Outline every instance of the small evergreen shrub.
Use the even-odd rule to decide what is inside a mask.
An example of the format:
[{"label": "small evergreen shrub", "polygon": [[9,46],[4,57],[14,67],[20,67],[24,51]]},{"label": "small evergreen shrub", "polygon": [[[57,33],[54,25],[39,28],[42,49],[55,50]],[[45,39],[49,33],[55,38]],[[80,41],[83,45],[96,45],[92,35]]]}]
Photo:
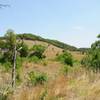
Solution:
[{"label": "small evergreen shrub", "polygon": [[33,85],[41,84],[42,86],[47,80],[47,75],[43,73],[38,73],[33,71],[28,74],[28,75],[30,83]]},{"label": "small evergreen shrub", "polygon": [[57,60],[62,62],[63,63],[68,65],[73,66],[73,59],[71,54],[67,52],[65,52],[57,56]]},{"label": "small evergreen shrub", "polygon": [[37,63],[41,60],[36,56],[32,56],[34,57],[29,57],[29,62],[32,62]]},{"label": "small evergreen shrub", "polygon": [[39,45],[35,45],[31,48],[32,54],[31,52],[30,57],[35,56],[36,56],[40,59],[45,58],[45,54],[44,56],[43,54],[46,48],[44,47],[46,46]]}]

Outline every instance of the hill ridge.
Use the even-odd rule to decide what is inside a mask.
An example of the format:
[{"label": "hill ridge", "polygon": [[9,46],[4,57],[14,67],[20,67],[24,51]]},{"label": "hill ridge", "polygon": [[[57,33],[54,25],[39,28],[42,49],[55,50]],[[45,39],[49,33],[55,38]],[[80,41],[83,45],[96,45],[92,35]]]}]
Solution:
[{"label": "hill ridge", "polygon": [[50,39],[46,39],[40,36],[32,34],[33,33],[23,33],[21,34],[17,34],[17,38],[22,38],[28,40],[36,40],[46,42],[49,44],[51,44],[55,46],[60,48],[65,49],[72,51],[77,51],[79,49],[77,47],[73,46],[70,45],[57,40]]}]

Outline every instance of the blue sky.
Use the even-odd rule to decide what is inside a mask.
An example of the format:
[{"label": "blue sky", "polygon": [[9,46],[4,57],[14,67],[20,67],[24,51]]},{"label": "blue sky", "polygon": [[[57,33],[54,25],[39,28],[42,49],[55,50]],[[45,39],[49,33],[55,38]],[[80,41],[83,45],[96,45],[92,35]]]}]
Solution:
[{"label": "blue sky", "polygon": [[0,9],[0,35],[4,35],[7,29],[12,29],[17,33],[24,33],[22,32],[29,33],[34,33],[34,34],[42,36],[46,38],[55,39],[59,40],[68,44],[73,45],[77,47],[90,47],[91,43],[92,43],[97,39],[96,37],[100,32],[100,0],[0,0],[0,3],[6,4],[6,3],[11,5],[11,7]]}]

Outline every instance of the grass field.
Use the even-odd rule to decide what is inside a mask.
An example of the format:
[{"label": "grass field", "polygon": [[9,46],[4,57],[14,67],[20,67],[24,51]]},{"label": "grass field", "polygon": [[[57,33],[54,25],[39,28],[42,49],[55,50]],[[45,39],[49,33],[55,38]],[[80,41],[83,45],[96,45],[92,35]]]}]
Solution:
[{"label": "grass field", "polygon": [[[7,99],[3,99],[6,100],[100,100],[100,73],[94,73],[93,71],[89,71],[83,66],[80,63],[81,60],[84,56],[86,56],[79,52],[69,51],[72,55],[73,57],[76,61],[72,67],[67,66],[67,70],[68,69],[66,76],[64,73],[63,68],[65,66],[63,63],[59,63],[61,62],[55,60],[56,55],[61,53],[62,51],[63,50],[59,48],[52,45],[49,45],[48,47],[48,44],[43,42],[37,41],[34,42],[34,41],[25,40],[25,42],[28,46],[29,44],[29,48],[35,44],[41,44],[47,46],[46,52],[45,50],[44,54],[46,55],[46,58],[36,63],[34,62],[29,62],[29,60],[27,60],[27,58],[24,60],[21,68],[19,72],[20,72],[20,77],[21,83],[20,81],[18,85],[17,83],[16,89],[14,93],[10,92],[6,92],[9,90],[10,91],[11,83],[11,71],[7,72],[6,73],[0,64],[0,90],[2,91],[3,95],[3,96],[7,96]],[[41,84],[35,85],[37,86],[28,85],[28,73],[32,72],[31,71],[39,72],[40,73],[44,73],[47,75],[48,79],[46,83],[42,85]],[[9,89],[7,90],[7,87],[9,87]],[[0,100],[2,100],[1,98]]]}]

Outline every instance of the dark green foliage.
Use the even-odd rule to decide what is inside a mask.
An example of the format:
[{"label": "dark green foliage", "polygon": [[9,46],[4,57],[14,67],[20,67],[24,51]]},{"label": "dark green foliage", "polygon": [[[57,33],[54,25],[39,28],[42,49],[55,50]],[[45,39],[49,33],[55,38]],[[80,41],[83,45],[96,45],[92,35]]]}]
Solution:
[{"label": "dark green foliage", "polygon": [[7,47],[9,50],[13,50],[15,45],[16,45],[16,36],[14,32],[14,31],[9,29],[5,35],[6,43],[7,43]]},{"label": "dark green foliage", "polygon": [[71,46],[62,42],[55,40],[45,39],[45,43],[46,42],[60,48],[67,50],[73,51],[77,51],[77,48],[73,46]]},{"label": "dark green foliage", "polygon": [[[28,46],[24,43],[20,43],[22,44],[19,44],[17,48],[18,48],[18,52],[20,53],[20,57],[27,57],[28,55],[28,51],[29,53]],[[21,48],[21,49],[20,50],[20,48]]]},{"label": "dark green foliage", "polygon": [[7,71],[8,72],[12,67],[11,62],[6,62],[2,64],[6,72]]},{"label": "dark green foliage", "polygon": [[73,59],[71,54],[67,52],[63,52],[63,53],[57,56],[57,60],[58,60],[64,63],[65,64],[72,66],[73,66]]},{"label": "dark green foliage", "polygon": [[0,48],[3,49],[7,48],[7,44],[2,40],[0,40]]},{"label": "dark green foliage", "polygon": [[78,51],[79,51],[83,54],[87,53],[90,48],[79,48]]},{"label": "dark green foliage", "polygon": [[28,74],[30,83],[33,85],[35,85],[39,84],[43,85],[47,80],[48,79],[46,74],[42,73],[38,73],[33,71]]},{"label": "dark green foliage", "polygon": [[37,63],[41,60],[36,56],[33,56],[28,58],[30,63],[31,62]]},{"label": "dark green foliage", "polygon": [[[4,59],[4,61],[2,57],[0,60],[0,62],[4,68],[6,72],[7,71],[11,70],[12,66],[12,62],[11,62],[7,59],[8,60]],[[21,57],[17,56],[16,61],[16,70],[18,70],[22,67],[22,63],[23,61]],[[6,57],[6,56],[5,55],[5,57]]]},{"label": "dark green foliage", "polygon": [[45,50],[45,47],[41,45],[34,45],[31,49],[32,53],[31,53],[30,57],[35,56],[39,58],[40,59],[44,58],[45,56],[43,54]]},{"label": "dark green foliage", "polygon": [[13,55],[12,51],[6,51],[8,52],[4,52],[4,53],[1,59],[2,59],[3,62],[7,62],[8,61],[12,63],[13,59]]},{"label": "dark green foliage", "polygon": [[96,37],[100,38],[100,34]]},{"label": "dark green foliage", "polygon": [[1,56],[1,61],[4,62],[11,62],[11,64],[13,60],[14,48],[16,44],[16,36],[12,30],[8,30],[6,34],[5,35],[5,41],[4,46],[5,44],[4,48],[6,45],[6,49],[5,47],[3,51],[4,52],[2,58]]},{"label": "dark green foliage", "polygon": [[17,34],[17,38],[19,38],[29,40],[42,40],[43,38],[39,36],[34,35],[30,33],[25,33],[21,34]]},{"label": "dark green foliage", "polygon": [[88,51],[87,56],[83,59],[81,63],[87,67],[93,69],[93,70],[97,70],[100,69],[100,41],[97,41],[91,45],[91,49]]}]

